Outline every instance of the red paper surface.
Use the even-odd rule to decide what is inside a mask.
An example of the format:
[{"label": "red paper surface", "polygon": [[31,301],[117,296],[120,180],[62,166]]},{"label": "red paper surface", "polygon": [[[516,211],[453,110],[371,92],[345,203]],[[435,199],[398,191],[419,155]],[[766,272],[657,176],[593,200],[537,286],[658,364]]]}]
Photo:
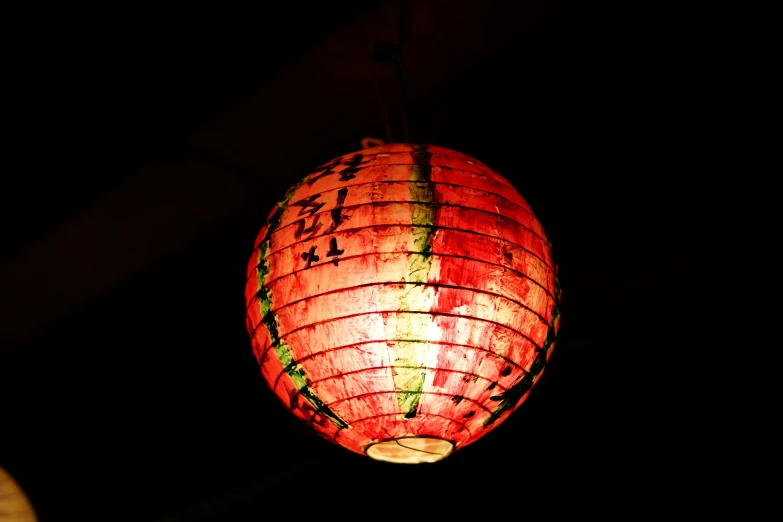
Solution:
[{"label": "red paper surface", "polygon": [[270,214],[269,222],[260,232],[249,264],[246,291],[248,332],[265,379],[284,404],[322,436],[358,453],[377,442],[406,437],[436,437],[452,441],[457,449],[477,440],[503,421],[526,398],[551,353],[559,321],[559,291],[548,239],[526,202],[506,180],[476,160],[441,147],[392,144],[349,154],[323,165],[300,182]]}]

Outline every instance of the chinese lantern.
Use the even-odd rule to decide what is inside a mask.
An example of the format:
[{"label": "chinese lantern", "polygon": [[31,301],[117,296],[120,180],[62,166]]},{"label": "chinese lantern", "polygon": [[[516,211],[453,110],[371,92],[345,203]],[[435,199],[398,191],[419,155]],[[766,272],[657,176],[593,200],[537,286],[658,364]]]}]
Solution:
[{"label": "chinese lantern", "polygon": [[545,233],[526,202],[506,179],[466,155],[440,147],[391,143],[343,156],[318,168],[289,190],[258,235],[249,265],[246,289],[247,323],[255,356],[270,387],[294,415],[311,426],[319,435],[352,451],[383,461],[409,463],[434,462],[486,435],[526,399],[551,354],[559,323],[560,289]]},{"label": "chinese lantern", "polygon": [[36,522],[37,519],[34,511],[30,503],[22,489],[9,473],[0,467],[0,520],[12,522]]}]

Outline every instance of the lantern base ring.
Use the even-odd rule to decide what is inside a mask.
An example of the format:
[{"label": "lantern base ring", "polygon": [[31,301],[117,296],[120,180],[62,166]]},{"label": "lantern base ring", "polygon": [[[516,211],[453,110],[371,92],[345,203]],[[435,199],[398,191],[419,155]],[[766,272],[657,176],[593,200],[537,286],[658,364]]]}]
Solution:
[{"label": "lantern base ring", "polygon": [[411,436],[387,440],[370,445],[365,450],[366,455],[376,460],[395,463],[405,463],[409,464],[437,462],[451,454],[454,449],[454,444],[450,441],[435,437],[417,436]]}]

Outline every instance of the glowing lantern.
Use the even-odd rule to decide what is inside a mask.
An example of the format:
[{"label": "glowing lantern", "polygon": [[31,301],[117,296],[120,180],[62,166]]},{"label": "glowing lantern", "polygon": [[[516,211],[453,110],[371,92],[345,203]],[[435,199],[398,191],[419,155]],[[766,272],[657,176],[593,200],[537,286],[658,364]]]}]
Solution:
[{"label": "glowing lantern", "polygon": [[247,325],[255,355],[271,388],[290,410],[322,436],[350,450],[380,460],[411,463],[437,461],[489,432],[525,400],[551,354],[559,323],[559,285],[545,233],[527,204],[508,181],[466,155],[439,147],[392,143],[343,156],[317,169],[292,188],[270,214],[267,225],[260,231],[249,266],[246,290]]},{"label": "glowing lantern", "polygon": [[11,522],[36,522],[37,519],[34,511],[29,501],[19,485],[16,482],[11,475],[2,468],[0,468],[0,520]]}]

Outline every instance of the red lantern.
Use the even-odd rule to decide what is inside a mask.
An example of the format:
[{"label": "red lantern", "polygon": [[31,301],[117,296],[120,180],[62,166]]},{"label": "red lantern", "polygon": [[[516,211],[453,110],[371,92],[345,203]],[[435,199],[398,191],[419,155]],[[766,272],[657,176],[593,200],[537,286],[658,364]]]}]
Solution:
[{"label": "red lantern", "polygon": [[246,290],[247,324],[255,355],[270,387],[292,412],[322,436],[350,450],[380,460],[411,463],[437,461],[488,433],[525,400],[551,354],[559,323],[559,286],[545,233],[526,202],[508,181],[472,158],[445,148],[393,143],[345,155],[317,169],[292,188],[270,214],[267,225],[260,231],[249,265]]}]

